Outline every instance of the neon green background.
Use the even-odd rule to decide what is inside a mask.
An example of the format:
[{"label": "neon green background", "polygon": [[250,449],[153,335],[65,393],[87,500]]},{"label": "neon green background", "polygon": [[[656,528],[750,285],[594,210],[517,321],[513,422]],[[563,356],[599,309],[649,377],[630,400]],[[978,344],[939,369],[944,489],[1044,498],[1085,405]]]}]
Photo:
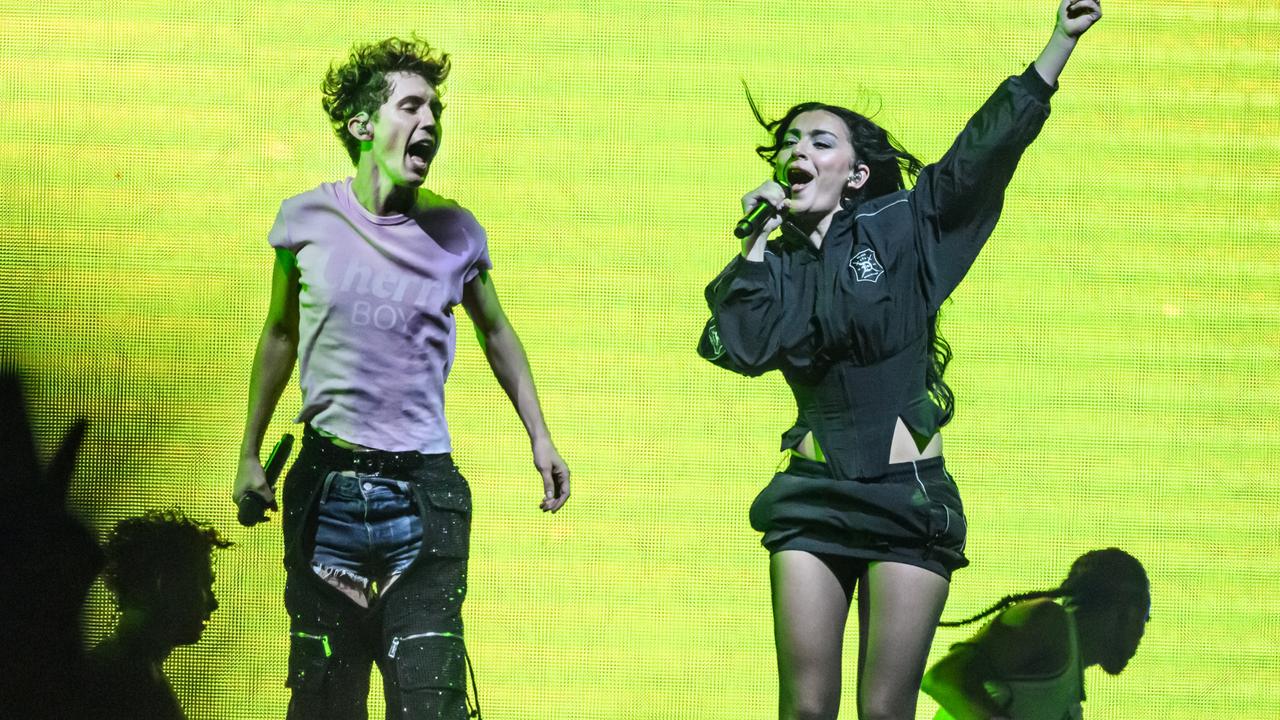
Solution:
[{"label": "neon green background", "polygon": [[[567,2],[73,2],[0,3],[0,239],[0,341],[38,382],[33,404],[47,434],[83,413],[92,423],[72,502],[100,530],[146,507],[177,505],[222,527],[239,545],[217,559],[219,610],[200,644],[177,651],[167,667],[191,718],[281,718],[286,644],[278,522],[249,532],[234,524],[229,497],[253,347],[267,302],[271,254],[264,239],[280,200],[351,171],[319,108],[319,78],[354,43],[417,30],[456,59],[446,93],[445,138],[429,186],[468,205],[489,229],[498,291],[528,350],[552,432],[574,472],[573,499],[560,515],[544,516],[524,434],[464,323],[447,405],[459,464],[472,483],[476,503],[471,580],[465,615],[486,718],[773,718],[776,688],[765,557],[745,510],[778,461],[777,438],[794,412],[781,378],[741,379],[700,360],[692,350],[706,313],[701,289],[736,252],[730,232],[740,196],[767,175],[752,149],[762,139],[740,91],[743,77],[772,116],[810,98],[868,109],[916,155],[935,161],[998,82],[1032,61],[1051,31],[1052,2]],[[944,313],[943,329],[958,354],[947,376],[960,399],[946,449],[970,516],[969,568],[956,575],[946,616],[966,614],[1009,592],[1055,586],[1081,551],[1116,544],[1143,559],[1153,579],[1153,617],[1138,655],[1118,679],[1088,671],[1089,717],[1274,718],[1280,687],[1276,480],[1280,288],[1280,11],[1274,2],[1112,2],[1067,69],[1048,124],[1021,164],[996,234]],[[111,623],[109,599],[97,590],[86,620],[91,640]],[[269,436],[286,432],[299,398],[290,385]],[[844,717],[854,717],[852,631],[847,640]],[[940,631],[934,654],[970,633],[968,629]]]}]

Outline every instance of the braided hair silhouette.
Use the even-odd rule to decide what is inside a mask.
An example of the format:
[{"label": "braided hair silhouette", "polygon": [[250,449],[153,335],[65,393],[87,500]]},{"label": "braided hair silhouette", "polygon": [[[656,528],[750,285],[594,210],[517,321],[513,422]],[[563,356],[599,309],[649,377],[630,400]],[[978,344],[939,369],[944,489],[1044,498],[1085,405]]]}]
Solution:
[{"label": "braided hair silhouette", "polygon": [[1142,564],[1131,555],[1117,548],[1088,551],[1072,564],[1067,577],[1057,588],[1007,595],[986,610],[963,620],[939,622],[942,627],[956,627],[970,624],[1020,602],[1042,598],[1066,598],[1068,605],[1083,609],[1094,608],[1126,600],[1135,600],[1149,595],[1148,579]]}]

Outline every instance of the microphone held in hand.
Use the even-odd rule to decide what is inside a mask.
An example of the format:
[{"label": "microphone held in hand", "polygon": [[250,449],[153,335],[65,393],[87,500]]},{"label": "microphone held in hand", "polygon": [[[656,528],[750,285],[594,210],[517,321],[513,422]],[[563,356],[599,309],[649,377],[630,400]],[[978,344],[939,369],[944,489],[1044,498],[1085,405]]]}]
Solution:
[{"label": "microphone held in hand", "polygon": [[741,219],[735,228],[734,232],[735,238],[744,239],[757,235],[768,221],[776,215],[777,209],[768,202],[761,200],[750,212]]},{"label": "microphone held in hand", "polygon": [[[748,212],[739,222],[735,228],[734,232],[735,238],[744,239],[758,235],[766,223],[778,214],[778,209],[769,202],[761,198],[757,205]],[[775,168],[774,182],[778,183],[789,196],[791,187],[787,177],[786,166],[781,164]]]},{"label": "microphone held in hand", "polygon": [[[269,506],[268,502],[260,494],[250,491],[244,494],[238,503],[238,509],[237,518],[240,524],[246,527],[250,527],[266,520],[265,513]],[[269,487],[273,489],[290,454],[294,438],[292,434],[285,434],[275,445],[264,467],[264,474]]]}]

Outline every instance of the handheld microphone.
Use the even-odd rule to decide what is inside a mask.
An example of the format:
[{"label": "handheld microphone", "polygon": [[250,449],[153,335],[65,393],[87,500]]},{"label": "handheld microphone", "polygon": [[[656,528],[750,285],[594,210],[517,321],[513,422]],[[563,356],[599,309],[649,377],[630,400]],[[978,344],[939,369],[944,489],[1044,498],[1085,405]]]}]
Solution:
[{"label": "handheld microphone", "polygon": [[[265,513],[269,506],[265,498],[255,492],[249,491],[244,494],[238,503],[237,519],[241,525],[248,527],[266,521]],[[269,487],[274,489],[279,476],[290,454],[294,438],[292,434],[284,434],[274,447],[264,467],[264,474]]]},{"label": "handheld microphone", "polygon": [[[734,230],[735,238],[744,239],[757,235],[766,223],[777,214],[777,209],[770,203],[762,200],[740,220]],[[788,180],[785,166],[776,166],[773,179],[789,194],[791,187]]]},{"label": "handheld microphone", "polygon": [[776,214],[776,208],[768,202],[762,201],[740,220],[734,230],[735,238],[745,239],[759,233],[764,224]]}]

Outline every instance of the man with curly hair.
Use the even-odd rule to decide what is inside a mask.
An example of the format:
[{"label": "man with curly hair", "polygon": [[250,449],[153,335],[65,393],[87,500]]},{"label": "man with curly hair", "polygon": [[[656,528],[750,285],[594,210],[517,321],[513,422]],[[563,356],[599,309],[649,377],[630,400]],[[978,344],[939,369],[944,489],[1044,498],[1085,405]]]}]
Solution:
[{"label": "man with curly hair", "polygon": [[460,610],[465,593],[471,510],[471,491],[454,464],[443,409],[443,387],[455,353],[454,307],[462,303],[472,320],[487,360],[529,434],[534,464],[543,480],[541,509],[554,512],[569,498],[569,470],[550,439],[521,343],[501,308],[492,280],[485,232],[469,211],[423,187],[441,140],[441,85],[449,73],[449,58],[415,37],[356,46],[344,64],[331,68],[324,82],[324,108],[356,167],[354,177],[320,186],[283,202],[268,240],[276,251],[271,302],[254,361],[246,422],[233,500],[254,492],[275,508],[259,457],[267,425],[296,360],[302,396],[303,449],[285,481],[282,497],[286,571],[285,603],[291,619],[289,718],[365,719],[370,665],[376,663],[382,676],[389,718],[466,718],[466,662]]},{"label": "man with curly hair", "polygon": [[121,520],[112,531],[105,548],[107,563],[103,576],[106,587],[114,593],[121,613],[114,632],[89,653],[95,717],[116,718],[134,717],[155,720],[176,720],[186,718],[163,672],[163,662],[177,646],[197,643],[218,604],[213,592],[212,556],[214,548],[223,549],[232,545],[211,526],[193,521],[176,509]]}]

